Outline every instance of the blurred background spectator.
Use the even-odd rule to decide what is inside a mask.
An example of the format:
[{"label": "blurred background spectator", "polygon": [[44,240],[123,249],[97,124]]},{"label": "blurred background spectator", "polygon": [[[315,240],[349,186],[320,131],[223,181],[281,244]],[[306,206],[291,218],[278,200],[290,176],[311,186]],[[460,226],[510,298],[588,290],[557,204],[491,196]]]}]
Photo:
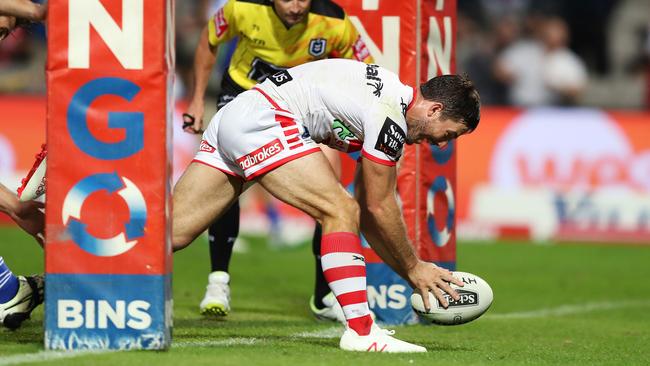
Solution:
[{"label": "blurred background spectator", "polygon": [[458,72],[467,72],[477,85],[485,104],[533,106],[546,105],[575,105],[614,108],[650,108],[648,52],[648,30],[650,22],[650,2],[645,0],[458,0]]},{"label": "blurred background spectator", "polygon": [[512,43],[499,53],[494,68],[494,76],[509,88],[508,103],[519,106],[562,105],[575,104],[581,95],[586,83],[586,68],[582,60],[573,52],[567,48],[569,32],[566,23],[560,17],[545,17],[536,20],[536,28],[532,30],[529,38],[522,38]]}]

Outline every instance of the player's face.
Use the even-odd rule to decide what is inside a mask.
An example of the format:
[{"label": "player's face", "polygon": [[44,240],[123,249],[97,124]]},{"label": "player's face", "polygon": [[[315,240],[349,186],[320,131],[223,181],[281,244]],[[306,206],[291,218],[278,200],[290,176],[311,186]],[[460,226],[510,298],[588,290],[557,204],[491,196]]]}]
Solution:
[{"label": "player's face", "polygon": [[443,149],[448,142],[468,132],[468,127],[459,121],[442,117],[442,106],[438,103],[433,103],[429,108],[423,108],[416,110],[417,114],[411,115],[410,121],[407,121],[408,126],[406,144],[418,144],[426,141]]},{"label": "player's face", "polygon": [[468,128],[465,124],[449,119],[439,119],[432,123],[429,124],[429,129],[424,131],[426,132],[420,136],[420,142],[424,140],[428,141],[430,144],[438,146],[439,148],[443,148],[451,141],[468,132]]},{"label": "player's face", "polygon": [[273,3],[275,11],[278,16],[287,27],[290,27],[304,20],[309,12],[311,0],[274,0]]}]

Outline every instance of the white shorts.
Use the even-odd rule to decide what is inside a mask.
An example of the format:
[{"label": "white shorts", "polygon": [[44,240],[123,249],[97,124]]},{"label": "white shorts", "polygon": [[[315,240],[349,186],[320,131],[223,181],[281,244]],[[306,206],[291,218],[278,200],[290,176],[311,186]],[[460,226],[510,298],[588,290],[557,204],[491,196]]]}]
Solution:
[{"label": "white shorts", "polygon": [[216,113],[205,132],[198,152],[193,161],[205,164],[230,175],[242,177],[246,180],[251,180],[290,161],[321,150],[311,138],[302,125],[296,121],[296,116],[279,105],[260,90],[255,88],[241,94]]}]

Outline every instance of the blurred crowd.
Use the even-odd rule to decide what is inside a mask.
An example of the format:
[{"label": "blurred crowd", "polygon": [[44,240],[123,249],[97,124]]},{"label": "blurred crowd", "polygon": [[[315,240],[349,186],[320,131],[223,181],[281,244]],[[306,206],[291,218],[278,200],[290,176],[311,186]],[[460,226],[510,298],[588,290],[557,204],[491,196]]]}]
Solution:
[{"label": "blurred crowd", "polygon": [[522,106],[526,107],[552,105],[579,105],[618,108],[650,108],[650,1],[644,0],[458,0],[457,70],[468,73],[477,85],[485,104]]},{"label": "blurred crowd", "polygon": [[[484,104],[524,106],[565,105],[594,106],[610,108],[650,108],[650,0],[458,0],[457,43],[457,71],[468,73],[478,87]],[[42,66],[46,57],[45,31],[43,25],[33,25],[15,32],[0,45],[0,94],[15,93],[45,93],[45,74]],[[177,97],[186,98],[191,72],[195,47],[201,30],[207,20],[225,0],[185,0],[176,2]],[[208,95],[217,95],[222,69],[214,73],[208,88]],[[220,53],[220,58],[227,59],[227,47]]]}]

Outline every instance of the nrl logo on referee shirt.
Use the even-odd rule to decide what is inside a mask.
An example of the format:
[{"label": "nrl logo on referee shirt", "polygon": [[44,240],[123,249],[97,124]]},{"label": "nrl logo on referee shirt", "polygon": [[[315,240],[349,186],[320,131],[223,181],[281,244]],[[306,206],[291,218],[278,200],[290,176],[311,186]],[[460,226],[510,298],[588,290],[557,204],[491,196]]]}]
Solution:
[{"label": "nrl logo on referee shirt", "polygon": [[327,40],[323,38],[318,38],[314,39],[311,39],[309,44],[309,48],[308,50],[309,54],[315,57],[317,57],[321,56],[325,53]]},{"label": "nrl logo on referee shirt", "polygon": [[242,169],[247,169],[259,164],[281,152],[284,148],[279,139],[276,139],[257,149],[252,152],[237,159],[237,163],[239,164]]}]

